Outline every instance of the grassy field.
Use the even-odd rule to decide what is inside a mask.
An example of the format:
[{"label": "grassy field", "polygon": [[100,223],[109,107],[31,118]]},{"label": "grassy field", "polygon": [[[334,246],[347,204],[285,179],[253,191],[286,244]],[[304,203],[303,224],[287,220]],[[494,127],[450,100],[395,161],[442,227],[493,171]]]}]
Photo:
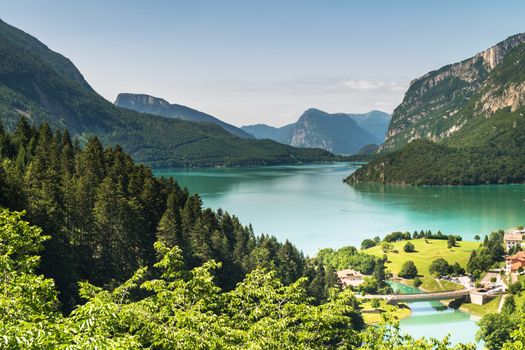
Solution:
[{"label": "grassy field", "polygon": [[387,312],[391,313],[394,317],[400,320],[409,316],[410,316],[411,312],[409,308],[402,305],[396,306],[386,304],[386,301],[382,301],[378,309],[375,309],[372,307],[370,302],[364,302],[360,305],[363,311],[377,310],[380,312],[372,313],[363,312],[362,315],[365,323],[370,325],[378,323],[381,321],[381,314]]},{"label": "grassy field", "polygon": [[[414,262],[418,270],[419,275],[426,276],[430,275],[428,269],[433,260],[440,258],[444,258],[451,264],[458,262],[461,266],[465,268],[469,258],[471,251],[479,246],[479,242],[458,242],[456,247],[449,249],[446,240],[432,240],[419,239],[415,240],[411,240],[415,247],[415,252],[409,253],[403,252],[403,247],[407,241],[401,241],[392,243],[393,247],[393,251],[387,253],[388,260],[387,267],[392,273],[397,274],[400,270],[404,262],[411,260]],[[363,251],[376,256],[383,256],[384,254],[379,245]]]},{"label": "grassy field", "polygon": [[466,312],[477,315],[478,316],[482,316],[489,313],[497,313],[498,308],[501,297],[502,296],[499,296],[494,298],[485,304],[483,305],[477,305],[469,303],[465,303],[460,306],[460,310]]},{"label": "grassy field", "polygon": [[435,292],[444,291],[459,290],[464,288],[462,285],[448,281],[442,280],[437,280],[429,276],[426,276],[421,279],[423,283],[421,284],[419,288],[427,292]]}]

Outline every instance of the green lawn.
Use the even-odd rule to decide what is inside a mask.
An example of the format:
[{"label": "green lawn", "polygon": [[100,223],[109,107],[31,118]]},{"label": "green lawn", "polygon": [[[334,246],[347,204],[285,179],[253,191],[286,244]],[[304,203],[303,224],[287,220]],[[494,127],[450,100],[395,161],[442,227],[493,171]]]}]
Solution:
[{"label": "green lawn", "polygon": [[434,278],[430,276],[426,276],[421,279],[423,283],[419,288],[427,292],[435,292],[444,291],[459,290],[464,288],[462,285],[448,281],[440,280],[438,281]]},{"label": "green lawn", "polygon": [[[402,250],[407,241],[401,241],[392,243],[394,247],[392,252],[387,253],[388,260],[387,267],[392,273],[397,274],[404,262],[411,260],[414,262],[418,270],[419,275],[426,276],[430,275],[428,269],[433,260],[440,258],[445,258],[451,264],[458,262],[461,266],[465,268],[472,250],[479,247],[479,242],[457,242],[457,246],[449,249],[446,240],[429,240],[425,243],[425,239],[410,240],[414,244],[416,251],[411,253],[407,253]],[[380,246],[376,246],[366,250],[364,252],[380,257],[385,255]]]},{"label": "green lawn", "polygon": [[381,314],[387,312],[393,315],[396,319],[400,320],[407,317],[411,315],[411,310],[406,306],[401,304],[397,306],[386,304],[386,301],[382,301],[378,309],[374,309],[371,305],[370,301],[365,302],[361,302],[360,306],[363,311],[372,310],[376,310],[380,312],[375,313],[371,313],[363,312],[362,315],[365,323],[370,325],[379,323],[381,320]]},{"label": "green lawn", "polygon": [[460,306],[460,310],[463,311],[480,316],[482,316],[489,313],[497,313],[498,308],[501,297],[502,296],[499,296],[494,298],[485,304],[483,305],[477,305],[469,303],[464,303]]}]

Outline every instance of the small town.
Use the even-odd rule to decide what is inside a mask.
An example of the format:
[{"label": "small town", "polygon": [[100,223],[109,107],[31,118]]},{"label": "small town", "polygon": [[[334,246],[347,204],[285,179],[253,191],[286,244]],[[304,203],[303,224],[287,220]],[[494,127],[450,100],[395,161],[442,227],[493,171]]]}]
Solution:
[{"label": "small town", "polygon": [[[349,268],[338,270],[337,275],[342,286],[356,291],[358,298],[362,300],[383,300],[385,304],[374,302],[364,309],[365,317],[372,323],[380,321],[377,315],[391,309],[385,305],[401,305],[401,312],[396,312],[401,318],[407,317],[408,303],[420,301],[435,301],[452,308],[457,308],[477,316],[481,316],[491,312],[501,312],[506,303],[516,304],[516,299],[524,300],[521,294],[525,264],[525,251],[521,250],[525,243],[525,231],[522,227],[507,230],[503,233],[501,245],[504,249],[504,254],[499,261],[485,271],[477,272],[477,276],[467,273],[464,269],[454,272],[450,270],[439,272],[438,274],[422,271],[406,276],[406,271],[398,271],[394,273],[388,270],[389,266],[396,267],[388,258],[393,257],[402,257],[405,265],[412,265],[411,257],[417,258],[417,249],[405,249],[416,244],[422,243],[419,239],[407,241],[403,252],[395,249],[388,249],[388,244],[383,243],[382,251],[386,260],[385,268],[386,283],[391,286],[403,286],[403,288],[390,288],[389,294],[383,294],[366,288],[370,280],[374,278],[374,274],[365,274],[355,269]],[[452,248],[448,255],[454,259],[455,253]],[[431,242],[425,238],[426,243],[439,243],[438,240]],[[455,241],[458,246],[464,242]],[[367,253],[371,247],[362,251]],[[426,283],[420,282],[422,278]],[[507,301],[510,297],[512,301]]]}]

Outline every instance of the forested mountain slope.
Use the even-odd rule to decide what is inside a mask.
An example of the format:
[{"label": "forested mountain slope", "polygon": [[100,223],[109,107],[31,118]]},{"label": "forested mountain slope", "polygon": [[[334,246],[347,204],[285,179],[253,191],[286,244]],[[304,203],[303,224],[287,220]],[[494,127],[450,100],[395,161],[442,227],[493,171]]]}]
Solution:
[{"label": "forested mountain slope", "polygon": [[[426,139],[437,142],[461,138],[459,131],[463,130],[467,133],[478,127],[479,119],[487,119],[490,124],[493,113],[511,106],[513,111],[523,104],[523,77],[501,74],[501,71],[514,67],[515,71],[519,69],[516,65],[523,67],[523,61],[520,65],[522,47],[525,42],[525,33],[515,35],[470,58],[458,63],[445,66],[435,71],[430,72],[412,82],[401,104],[394,110],[386,141],[382,147],[383,151],[395,150],[415,139]],[[475,143],[484,143],[484,138],[478,138]]]},{"label": "forested mountain slope", "polygon": [[[474,184],[497,183],[521,183],[525,181],[525,42],[525,33],[510,38],[468,60],[430,73],[415,81],[407,92],[403,102],[394,113],[387,139],[380,150],[381,156],[348,177],[347,182],[409,183],[414,184]],[[426,138],[427,142],[415,141]]]},{"label": "forested mountain slope", "polygon": [[309,276],[308,292],[318,303],[327,298],[328,287],[337,287],[337,282],[333,270],[326,269],[313,260],[308,260],[289,242],[281,243],[271,236],[255,236],[251,227],[242,225],[236,217],[224,212],[203,209],[200,197],[179,187],[172,179],[155,178],[150,169],[142,165],[135,165],[131,158],[119,147],[104,149],[97,138],[90,138],[84,149],[72,142],[69,133],[60,131],[53,133],[48,125],[44,124],[37,129],[22,118],[11,135],[0,128],[0,207],[27,211],[27,219],[42,228],[51,238],[46,242],[40,271],[54,279],[65,309],[69,309],[79,301],[77,292],[78,282],[87,280],[98,286],[112,288],[132,275],[139,267],[152,265],[155,260],[154,242],[158,240],[170,247],[177,245],[186,268],[192,268],[212,259],[222,262],[222,267],[213,269],[216,283],[226,291],[232,288],[257,266],[274,270],[283,283],[288,284],[303,276]]},{"label": "forested mountain slope", "polygon": [[137,161],[160,167],[175,166],[203,166],[290,163],[323,160],[334,160],[333,156],[326,151],[297,149],[270,141],[248,140],[235,137],[220,127],[212,124],[194,123],[172,118],[170,119],[136,112],[114,106],[91,89],[70,61],[48,49],[34,38],[2,22],[0,28],[0,119],[8,130],[12,130],[22,115],[36,125],[46,122],[54,129],[67,127],[73,136],[77,136],[85,143],[90,135],[98,135],[105,146],[119,144]]},{"label": "forested mountain slope", "polygon": [[254,138],[252,135],[230,124],[224,122],[213,116],[185,106],[176,104],[171,104],[164,99],[144,94],[120,93],[117,97],[115,103],[116,106],[133,110],[139,112],[152,114],[169,118],[174,118],[196,122],[205,122],[218,125],[233,135],[243,138]]}]

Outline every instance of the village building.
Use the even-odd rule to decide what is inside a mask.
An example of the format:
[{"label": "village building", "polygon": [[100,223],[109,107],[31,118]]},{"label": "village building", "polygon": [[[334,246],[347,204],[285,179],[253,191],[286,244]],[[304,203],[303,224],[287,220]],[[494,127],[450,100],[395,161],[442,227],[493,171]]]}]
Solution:
[{"label": "village building", "polygon": [[343,270],[337,271],[337,275],[343,287],[351,286],[356,287],[360,285],[364,282],[364,277],[360,272],[350,269],[347,269]]},{"label": "village building", "polygon": [[523,240],[525,234],[525,230],[515,230],[511,232],[509,232],[504,234],[504,244],[506,251],[510,251],[513,248],[517,246],[525,245]]},{"label": "village building", "polygon": [[519,251],[519,252],[511,256],[506,256],[505,259],[506,264],[505,267],[505,272],[508,274],[514,273],[521,269],[525,269],[525,251]]}]

